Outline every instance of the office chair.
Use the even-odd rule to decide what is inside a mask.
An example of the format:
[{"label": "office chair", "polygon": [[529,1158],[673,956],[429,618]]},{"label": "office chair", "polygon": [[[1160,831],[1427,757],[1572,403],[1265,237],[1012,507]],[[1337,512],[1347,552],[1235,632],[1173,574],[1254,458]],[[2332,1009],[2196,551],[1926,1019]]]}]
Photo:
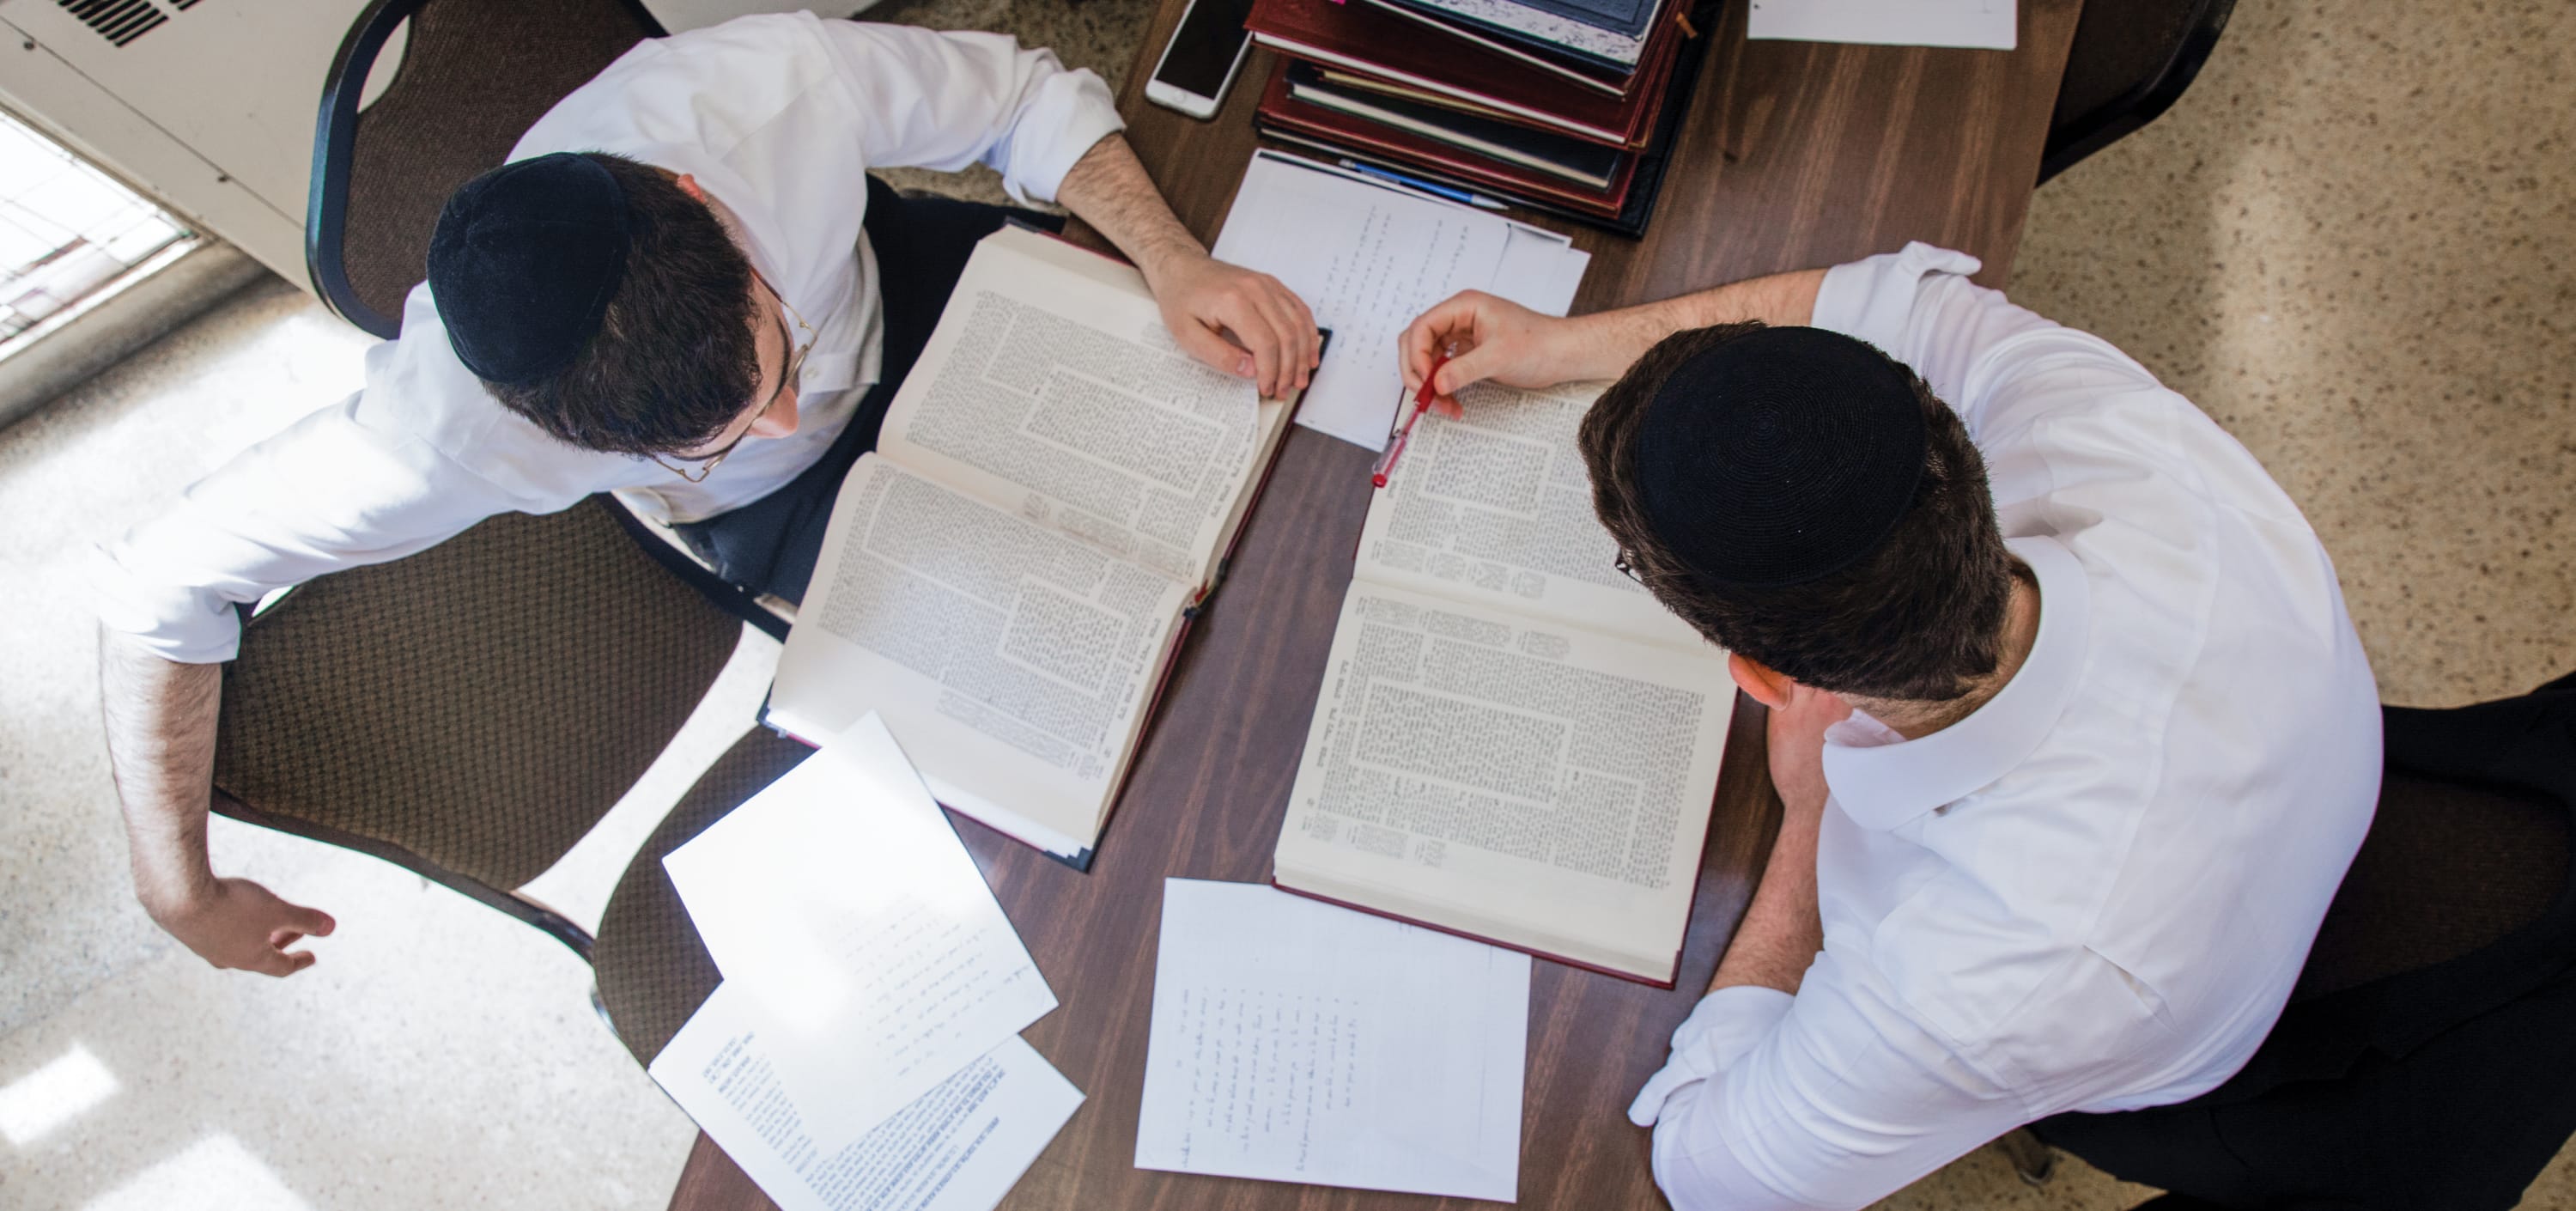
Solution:
[{"label": "office chair", "polygon": [[[645,849],[594,936],[518,891],[584,836],[665,748],[737,647],[746,617],[777,635],[784,623],[657,535],[606,495],[553,515],[499,515],[434,548],[400,560],[320,577],[247,618],[240,655],[226,670],[216,756],[218,813],[356,850],[395,863],[544,931],[595,965],[598,1008],[642,1063],[649,1061],[713,986],[712,965],[684,917],[640,915],[626,886],[662,878],[658,857],[679,841]],[[456,185],[495,164],[545,109],[659,27],[635,0],[377,0],[353,25],[325,82],[308,219],[308,259],[319,294],[338,314],[377,336],[396,336],[403,297],[425,276],[425,248],[440,206]],[[807,755],[805,747],[755,728],[720,758],[674,808],[657,841],[685,820],[702,828]],[[388,37],[405,18],[414,22],[401,67],[379,99],[361,112],[358,92]]]},{"label": "office chair", "polygon": [[[612,904],[598,938],[516,890],[558,861],[632,786],[686,720],[740,642],[741,623],[664,570],[626,531],[628,520],[595,497],[557,516],[497,515],[446,543],[398,561],[335,573],[299,587],[248,620],[239,656],[225,672],[214,777],[220,814],[366,853],[396,864],[542,930],[595,964],[601,1012],[645,1063],[714,985],[677,1004],[709,962],[683,915],[646,918]],[[703,827],[806,756],[804,746],[754,727],[699,779],[670,817]],[[664,879],[658,861],[677,840],[639,856],[625,883]],[[669,937],[628,937],[635,925],[670,931]]]},{"label": "office chair", "polygon": [[[519,137],[555,103],[641,41],[665,32],[637,0],[377,0],[356,19],[325,77],[308,198],[307,260],[318,294],[335,313],[380,339],[398,336],[403,299],[425,276],[425,257],[438,214],[455,187],[502,162]],[[371,106],[358,108],[364,85],[389,37],[407,20],[412,25],[397,72]]]},{"label": "office chair", "polygon": [[2057,1116],[2032,1125],[2035,1136],[2121,1177],[2173,1192],[2146,1205],[2159,1211],[2199,1208],[2510,1208],[2576,1130],[2576,674],[2519,697],[2448,710],[2384,708],[2387,770],[2376,818],[2330,908],[2284,1014],[2246,1067],[2218,1089],[2178,1105],[2117,1114]]},{"label": "office chair", "polygon": [[2087,0],[2080,15],[2052,116],[2037,184],[2043,184],[2079,161],[2162,115],[2184,93],[2212,52],[2234,7],[2234,0]]}]

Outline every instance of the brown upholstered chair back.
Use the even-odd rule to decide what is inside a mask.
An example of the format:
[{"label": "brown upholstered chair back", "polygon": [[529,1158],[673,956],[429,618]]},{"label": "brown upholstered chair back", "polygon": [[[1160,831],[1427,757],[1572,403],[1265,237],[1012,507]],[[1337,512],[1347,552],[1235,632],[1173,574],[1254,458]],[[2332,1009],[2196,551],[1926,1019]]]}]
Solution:
[{"label": "brown upholstered chair back", "polygon": [[397,561],[328,575],[300,588],[251,621],[223,689],[215,783],[242,803],[227,814],[375,853],[490,902],[489,892],[514,890],[550,866],[630,788],[690,714],[739,642],[741,623],[664,569],[633,540],[604,500],[594,497],[558,515],[499,515],[430,550]]},{"label": "brown upholstered chair back", "polygon": [[[314,183],[308,213],[308,262],[320,294],[344,319],[388,339],[398,331],[403,297],[425,277],[425,254],[438,212],[456,186],[501,163],[521,135],[556,102],[645,38],[664,32],[637,0],[379,0],[355,22],[327,78],[316,142]],[[357,107],[360,90],[387,37],[407,16],[411,23],[407,47],[386,91],[362,113]]]}]

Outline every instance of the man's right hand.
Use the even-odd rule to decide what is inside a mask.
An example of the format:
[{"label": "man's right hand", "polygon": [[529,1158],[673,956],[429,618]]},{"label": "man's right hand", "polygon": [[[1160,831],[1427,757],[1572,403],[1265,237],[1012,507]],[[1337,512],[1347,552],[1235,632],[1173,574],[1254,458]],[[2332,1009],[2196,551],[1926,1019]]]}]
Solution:
[{"label": "man's right hand", "polygon": [[1407,397],[1416,392],[1445,348],[1451,359],[1438,372],[1432,387],[1439,412],[1454,418],[1460,414],[1454,393],[1470,384],[1488,379],[1521,388],[1542,388],[1585,376],[1590,363],[1583,356],[1580,321],[1544,315],[1496,296],[1472,290],[1456,294],[1415,318],[1400,337],[1400,361]]},{"label": "man's right hand", "polygon": [[283,978],[311,966],[317,958],[310,950],[287,950],[303,938],[329,936],[337,926],[329,914],[283,900],[255,881],[238,878],[215,878],[180,904],[146,906],[157,923],[215,968],[245,970]]}]

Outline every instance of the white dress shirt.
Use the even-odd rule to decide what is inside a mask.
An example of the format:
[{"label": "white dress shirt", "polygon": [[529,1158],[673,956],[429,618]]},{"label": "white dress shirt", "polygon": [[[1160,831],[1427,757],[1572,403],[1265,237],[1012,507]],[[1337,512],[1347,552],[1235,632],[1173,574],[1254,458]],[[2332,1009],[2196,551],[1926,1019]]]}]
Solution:
[{"label": "white dress shirt", "polygon": [[1824,944],[1795,994],[1742,986],[1711,992],[1673,1035],[1671,1059],[1635,1099],[1631,1119],[1652,1126],[1655,1176],[1678,1209],[1860,1208],[2018,1125],[2064,1110],[2113,1111],[2177,1102],[2218,1086],[2252,1055],[2285,1004],[2321,919],[2373,815],[2381,762],[2376,690],[2326,554],[2297,509],[2238,442],[2106,341],[2053,324],[1968,281],[1975,259],[1921,244],[1829,271],[1812,322],[1866,340],[1915,369],[1960,416],[1985,459],[2004,536],[2039,584],[2041,619],[2029,659],[1994,699],[1949,729],[1910,741],[1861,714],[1828,731],[1817,875]]},{"label": "white dress shirt", "polygon": [[827,450],[878,373],[882,325],[873,254],[862,232],[869,167],[992,165],[1015,197],[1051,199],[1073,162],[1121,124],[1106,86],[1090,71],[1066,71],[1050,51],[1021,49],[1008,36],[829,20],[801,13],[754,16],[639,44],[540,118],[511,152],[512,161],[558,151],[608,151],[693,177],[738,218],[751,263],[818,332],[800,376],[799,430],[788,438],[747,440],[702,484],[689,484],[650,459],[568,446],[499,404],[455,356],[425,282],[407,297],[400,336],[368,352],[364,390],[262,441],[190,488],[174,512],[137,527],[90,561],[104,623],[170,660],[198,663],[230,660],[239,642],[234,605],[335,570],[412,555],[500,512],[551,513],[608,490],[660,520],[693,521],[748,503],[783,485]]}]

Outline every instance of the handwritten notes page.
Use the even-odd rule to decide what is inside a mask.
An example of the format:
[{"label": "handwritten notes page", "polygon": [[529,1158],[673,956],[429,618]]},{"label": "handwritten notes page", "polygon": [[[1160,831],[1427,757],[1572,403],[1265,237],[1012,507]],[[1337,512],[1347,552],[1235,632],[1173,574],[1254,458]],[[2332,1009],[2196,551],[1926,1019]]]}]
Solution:
[{"label": "handwritten notes page", "polygon": [[1481,289],[1551,315],[1565,315],[1590,257],[1563,236],[1464,205],[1398,188],[1306,159],[1265,150],[1253,157],[1213,252],[1218,258],[1270,273],[1299,294],[1334,337],[1299,410],[1296,422],[1376,451],[1385,447],[1402,392],[1397,339],[1415,316],[1463,289]]},{"label": "handwritten notes page", "polygon": [[[822,1147],[805,1122],[819,1104],[796,1093],[786,1076],[809,1064],[832,1058],[778,1031],[743,988],[728,979],[651,1063],[649,1073],[783,1211],[986,1211],[998,1204],[1082,1102],[1083,1095],[1026,1043],[1013,1035],[844,1145]],[[827,1046],[849,1046],[847,1037]]]},{"label": "handwritten notes page", "polygon": [[835,1152],[1058,1004],[963,846],[878,717],[872,714],[663,861],[728,988],[750,1002],[802,1059],[778,1074],[803,1110],[803,1130],[821,1151]]},{"label": "handwritten notes page", "polygon": [[1256,885],[1167,879],[1136,1161],[1139,1168],[1509,1201],[1516,1197],[1530,966],[1527,956]]},{"label": "handwritten notes page", "polygon": [[1748,18],[1748,38],[2011,50],[2017,45],[2017,0],[1752,0]]}]

